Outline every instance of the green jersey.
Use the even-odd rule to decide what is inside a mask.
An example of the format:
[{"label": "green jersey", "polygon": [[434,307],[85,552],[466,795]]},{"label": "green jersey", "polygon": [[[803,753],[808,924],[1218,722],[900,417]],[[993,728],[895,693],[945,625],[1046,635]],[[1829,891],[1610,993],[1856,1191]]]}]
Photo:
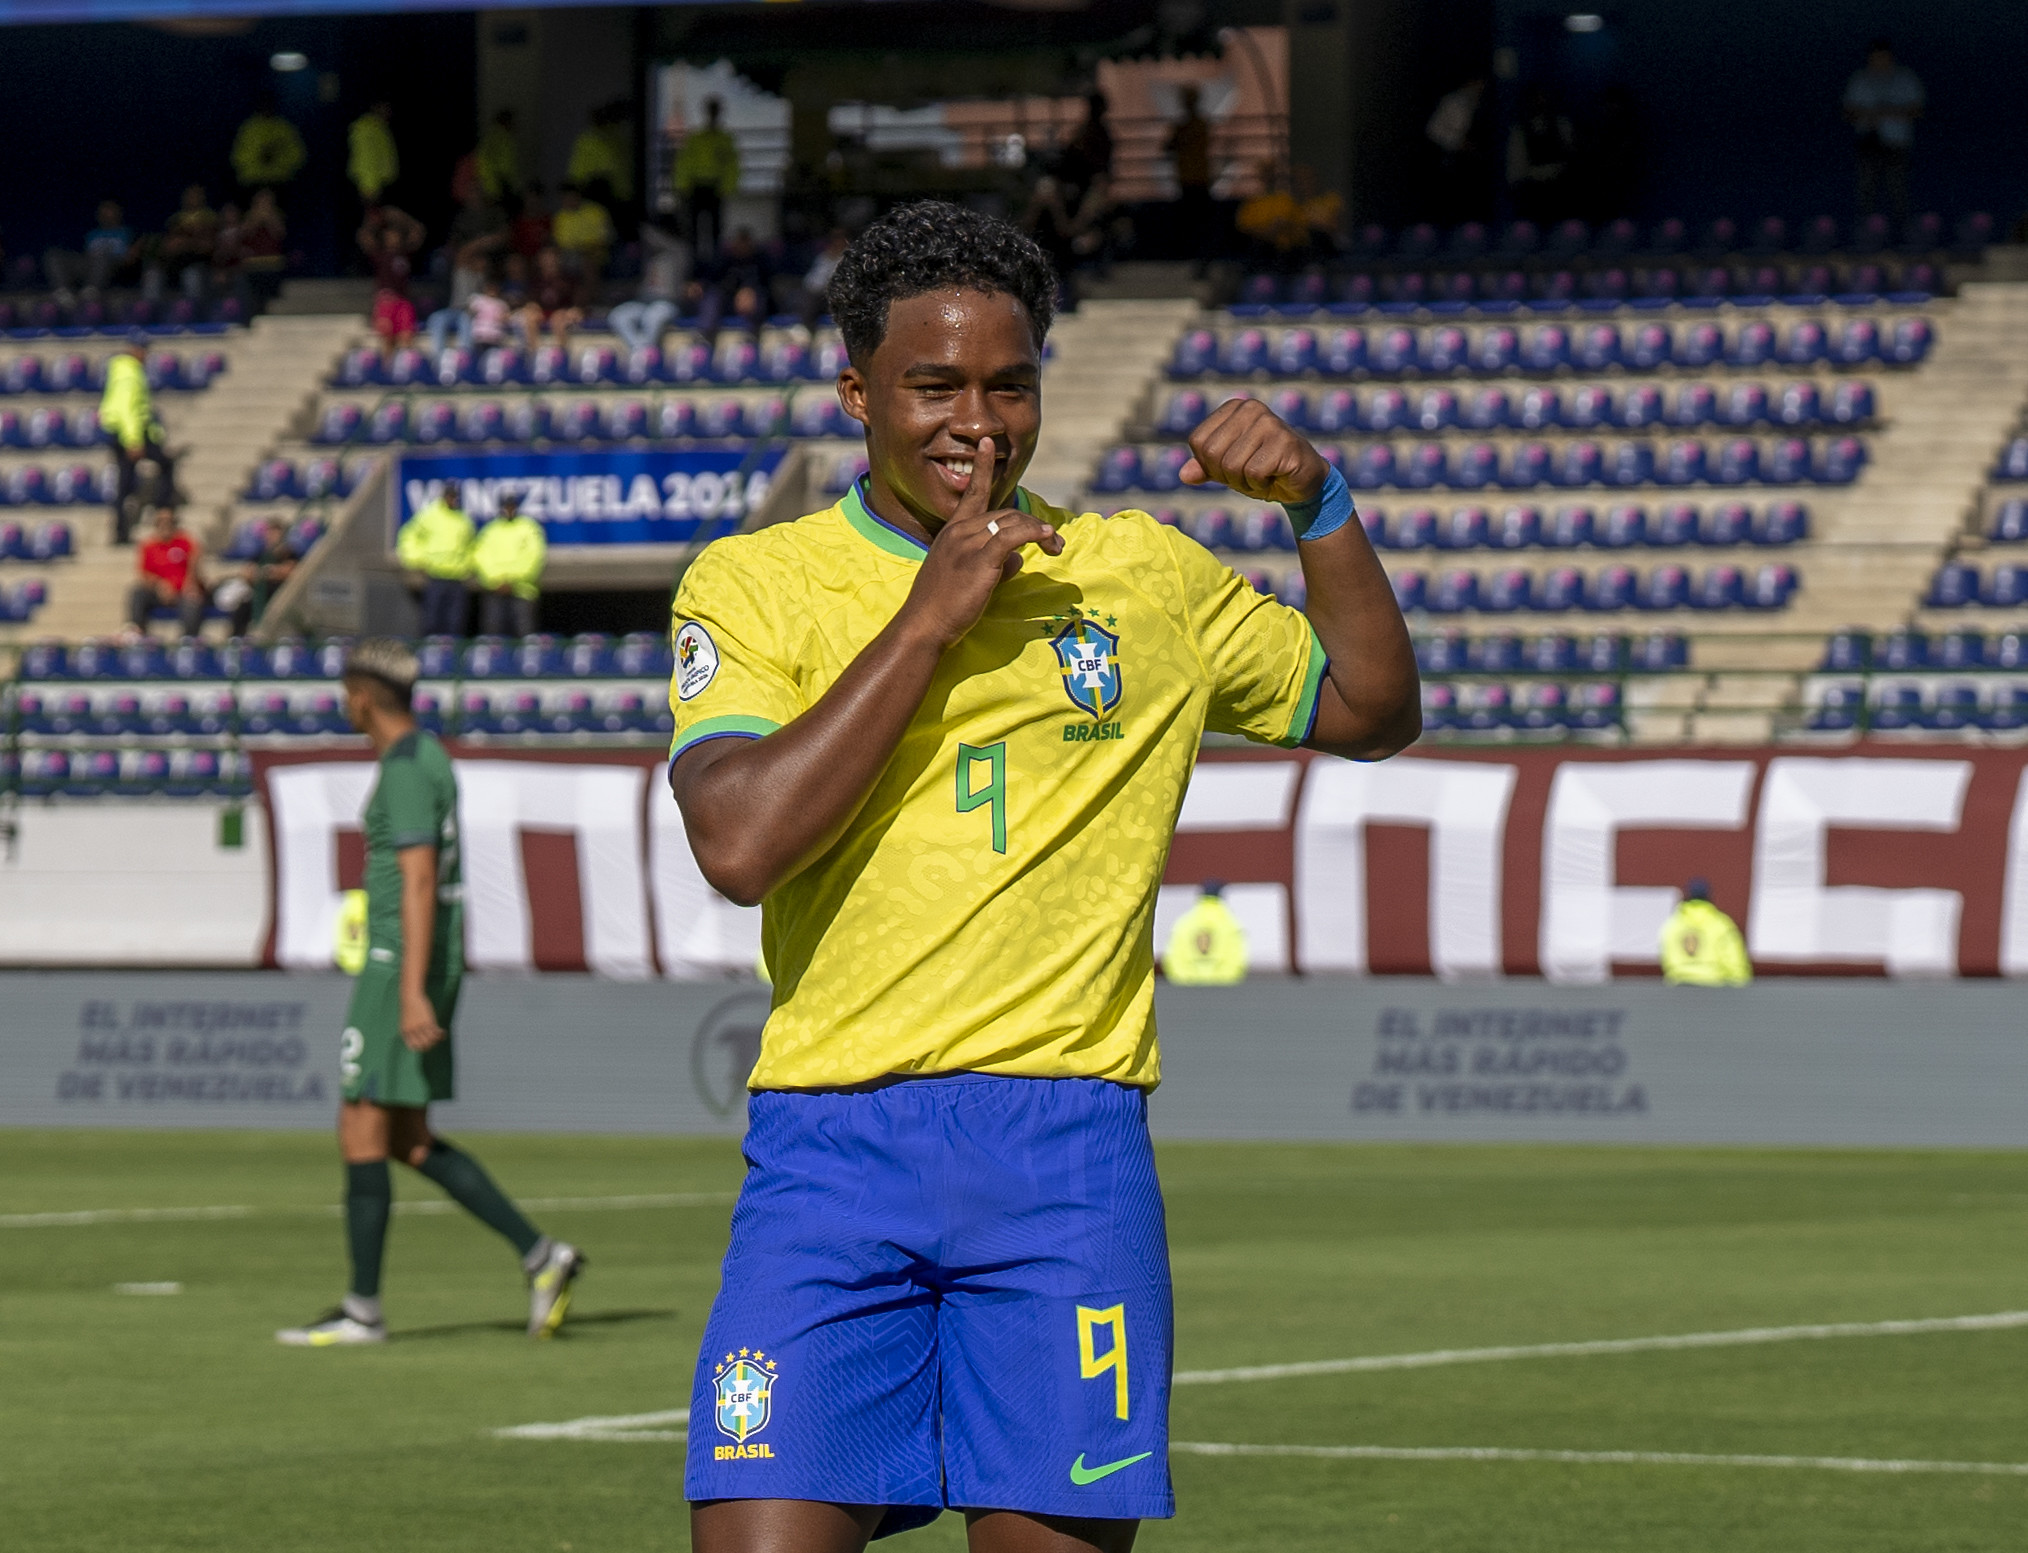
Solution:
[{"label": "green jersey", "polygon": [[403,938],[401,916],[402,877],[396,853],[411,847],[431,846],[437,849],[437,904],[427,980],[433,987],[462,975],[462,902],[456,784],[451,762],[437,738],[417,730],[398,740],[380,759],[378,780],[364,812],[369,961],[399,969]]}]

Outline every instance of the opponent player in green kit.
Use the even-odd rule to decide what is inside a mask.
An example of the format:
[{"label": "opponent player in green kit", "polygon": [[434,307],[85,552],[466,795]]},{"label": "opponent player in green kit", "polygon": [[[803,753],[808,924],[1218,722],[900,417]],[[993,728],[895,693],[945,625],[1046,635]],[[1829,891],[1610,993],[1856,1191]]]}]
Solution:
[{"label": "opponent player in green kit", "polygon": [[586,1261],[577,1249],[540,1233],[474,1159],[429,1130],[427,1106],[453,1096],[452,1022],[463,970],[456,783],[449,757],[435,738],[417,727],[410,705],[420,666],[413,652],[398,642],[370,638],[347,661],[343,682],[349,719],[369,740],[379,761],[378,778],[364,815],[367,848],[368,956],[353,993],[341,1044],[340,1146],[346,1169],[345,1217],[352,1270],[350,1290],[338,1307],[308,1326],[278,1332],[284,1344],[318,1347],[380,1342],[387,1338],[379,1294],[382,1258],[391,1207],[390,1156],[413,1167],[515,1247],[531,1287],[530,1336],[549,1337],[565,1319],[572,1283]]}]

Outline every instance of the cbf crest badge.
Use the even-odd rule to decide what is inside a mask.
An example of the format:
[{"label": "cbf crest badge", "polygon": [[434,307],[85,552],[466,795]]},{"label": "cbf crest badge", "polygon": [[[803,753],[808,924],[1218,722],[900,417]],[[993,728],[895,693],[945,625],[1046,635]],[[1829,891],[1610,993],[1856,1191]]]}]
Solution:
[{"label": "cbf crest badge", "polygon": [[1067,695],[1074,705],[1097,719],[1107,718],[1123,699],[1123,677],[1119,657],[1120,635],[1083,616],[1075,617],[1051,639]]},{"label": "cbf crest badge", "polygon": [[742,1444],[765,1428],[769,1419],[772,1387],[777,1378],[776,1362],[760,1352],[741,1349],[737,1355],[729,1353],[714,1368],[716,1396],[715,1419],[720,1432]]}]

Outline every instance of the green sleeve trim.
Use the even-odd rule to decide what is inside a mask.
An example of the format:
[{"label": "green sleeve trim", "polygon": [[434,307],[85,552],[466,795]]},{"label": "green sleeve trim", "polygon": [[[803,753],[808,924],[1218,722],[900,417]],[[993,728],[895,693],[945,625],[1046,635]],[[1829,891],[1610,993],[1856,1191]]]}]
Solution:
[{"label": "green sleeve trim", "polygon": [[669,757],[672,761],[696,744],[723,737],[760,738],[779,730],[782,725],[766,718],[742,715],[728,715],[706,719],[679,731],[673,740]]},{"label": "green sleeve trim", "polygon": [[1311,646],[1303,686],[1285,735],[1273,743],[1284,748],[1292,748],[1302,745],[1314,732],[1322,683],[1328,668],[1328,660],[1321,642],[1305,620]]}]

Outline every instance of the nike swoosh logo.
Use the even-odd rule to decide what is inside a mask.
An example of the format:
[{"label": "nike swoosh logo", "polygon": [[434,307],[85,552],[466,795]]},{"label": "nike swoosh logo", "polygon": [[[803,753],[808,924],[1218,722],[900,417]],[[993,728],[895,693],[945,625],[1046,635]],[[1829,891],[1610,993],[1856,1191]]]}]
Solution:
[{"label": "nike swoosh logo", "polygon": [[1069,1469],[1070,1480],[1077,1486],[1086,1486],[1148,1458],[1154,1452],[1145,1452],[1089,1469],[1084,1465],[1084,1456],[1081,1452]]}]

